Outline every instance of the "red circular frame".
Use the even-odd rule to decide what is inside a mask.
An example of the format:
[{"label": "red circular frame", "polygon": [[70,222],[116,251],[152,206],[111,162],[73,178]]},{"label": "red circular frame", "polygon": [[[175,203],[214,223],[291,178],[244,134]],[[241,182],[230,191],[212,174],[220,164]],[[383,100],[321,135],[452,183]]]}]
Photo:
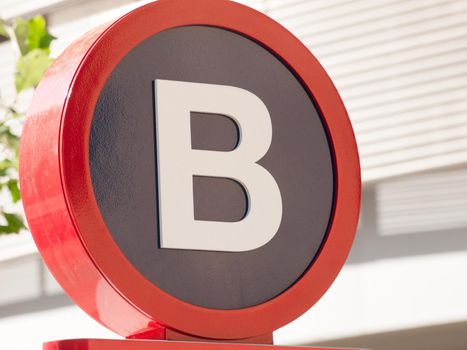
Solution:
[{"label": "red circular frame", "polygon": [[[351,247],[359,215],[361,189],[359,159],[353,131],[344,106],[332,82],[320,64],[302,43],[280,25],[268,17],[245,6],[224,0],[162,0],[136,9],[113,23],[90,32],[69,47],[56,61],[46,74],[37,90],[29,112],[21,143],[20,164],[21,185],[24,205],[30,227],[43,258],[58,281],[75,302],[98,321],[123,336],[135,334],[155,325],[162,325],[196,336],[217,339],[240,339],[268,333],[292,321],[316,303],[329,287],[342,267]],[[336,185],[334,210],[326,240],[314,262],[297,282],[277,297],[260,305],[236,310],[217,310],[192,305],[175,298],[151,283],[131,265],[112,238],[101,216],[94,196],[89,167],[89,143],[90,127],[97,99],[109,75],[122,58],[141,41],[163,30],[185,25],[210,25],[233,31],[252,39],[275,54],[293,71],[314,98],[324,120],[333,149]]]}]

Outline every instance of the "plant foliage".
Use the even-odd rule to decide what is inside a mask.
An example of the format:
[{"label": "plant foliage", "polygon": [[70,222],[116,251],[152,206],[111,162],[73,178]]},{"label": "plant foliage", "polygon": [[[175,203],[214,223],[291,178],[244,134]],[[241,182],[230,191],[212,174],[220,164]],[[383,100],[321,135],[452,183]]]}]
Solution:
[{"label": "plant foliage", "polygon": [[17,54],[16,69],[14,74],[15,88],[15,96],[7,102],[0,90],[0,189],[1,193],[0,218],[0,234],[19,233],[25,226],[22,215],[13,210],[9,211],[4,209],[5,193],[9,195],[11,203],[18,203],[21,199],[20,190],[18,184],[18,152],[20,131],[25,117],[25,110],[21,110],[17,99],[26,91],[35,88],[53,60],[50,56],[50,44],[55,38],[49,33],[44,16],[39,15],[28,19],[18,18],[10,22],[0,19],[0,37],[10,41],[12,49]]}]

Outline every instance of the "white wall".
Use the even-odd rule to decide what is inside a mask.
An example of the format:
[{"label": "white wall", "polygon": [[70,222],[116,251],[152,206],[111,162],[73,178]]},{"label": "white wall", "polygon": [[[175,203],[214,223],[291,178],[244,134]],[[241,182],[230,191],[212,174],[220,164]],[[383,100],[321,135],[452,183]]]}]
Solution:
[{"label": "white wall", "polygon": [[[278,20],[302,39],[327,69],[341,93],[354,125],[362,159],[364,186],[362,217],[356,241],[347,264],[333,286],[317,305],[302,317],[275,334],[277,344],[305,344],[323,342],[342,345],[337,338],[354,338],[342,341],[355,345],[355,337],[369,336],[360,340],[378,344],[373,349],[393,349],[395,345],[380,335],[395,331],[399,340],[397,349],[415,349],[414,344],[404,343],[404,330],[423,327],[441,332],[454,323],[467,328],[467,279],[462,275],[467,269],[467,81],[467,0],[377,0],[259,0],[247,2]],[[69,302],[43,267],[28,236],[0,238],[0,349],[31,349],[47,338],[111,336],[109,332],[95,323]],[[21,2],[1,0],[0,16],[10,17],[23,13],[46,12],[53,32],[59,38],[52,49],[57,54],[75,38],[90,28],[113,18],[142,3],[138,1],[25,0]],[[11,72],[14,60],[5,44],[0,44],[0,88],[5,95],[12,92]],[[467,349],[467,335],[452,337],[443,343],[442,349]],[[421,341],[428,338],[427,332],[418,332],[418,342],[425,349],[440,349],[439,343]]]}]

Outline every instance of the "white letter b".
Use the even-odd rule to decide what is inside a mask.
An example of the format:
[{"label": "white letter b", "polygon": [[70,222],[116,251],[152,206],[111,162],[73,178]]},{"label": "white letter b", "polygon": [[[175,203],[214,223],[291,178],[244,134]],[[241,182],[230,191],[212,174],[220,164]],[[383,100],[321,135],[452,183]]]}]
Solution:
[{"label": "white letter b", "polygon": [[[161,248],[236,252],[252,250],[261,247],[273,238],[280,226],[282,215],[282,201],[279,188],[273,176],[263,167],[256,163],[268,152],[272,139],[272,127],[270,115],[264,103],[254,94],[241,88],[220,85],[162,80],[154,80],[155,90],[156,126],[159,205],[159,235]],[[242,185],[248,197],[248,209],[244,219],[234,222],[227,222],[194,220],[193,179],[194,175],[233,179]],[[190,124],[191,112],[222,114],[234,120],[239,130],[239,141],[237,147],[231,151],[192,150]]]}]

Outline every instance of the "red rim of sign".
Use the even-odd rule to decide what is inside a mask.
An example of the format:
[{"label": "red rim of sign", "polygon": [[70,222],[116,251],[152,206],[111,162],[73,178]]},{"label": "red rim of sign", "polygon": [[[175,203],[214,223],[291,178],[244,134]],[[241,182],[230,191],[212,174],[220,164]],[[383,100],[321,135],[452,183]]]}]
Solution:
[{"label": "red rim of sign", "polygon": [[[123,336],[132,335],[156,324],[201,337],[219,339],[240,339],[268,333],[292,321],[314,305],[330,286],[345,262],[354,237],[360,208],[360,171],[358,154],[353,131],[344,106],[335,87],[321,65],[301,42],[280,25],[268,17],[245,6],[224,0],[167,0],[153,3],[138,8],[109,25],[98,28],[71,45],[56,61],[46,74],[36,92],[23,133],[20,158],[21,185],[24,205],[31,231],[44,259],[57,280],[78,305],[98,321]],[[187,25],[205,25],[223,28],[252,39],[275,54],[295,73],[314,100],[320,110],[333,149],[335,180],[335,204],[327,238],[314,262],[297,282],[277,297],[260,305],[236,310],[209,309],[189,304],[166,293],[150,282],[128,261],[112,238],[100,213],[93,191],[89,162],[89,142],[90,128],[96,102],[107,79],[120,60],[140,42],[156,33],[172,28]]]}]

